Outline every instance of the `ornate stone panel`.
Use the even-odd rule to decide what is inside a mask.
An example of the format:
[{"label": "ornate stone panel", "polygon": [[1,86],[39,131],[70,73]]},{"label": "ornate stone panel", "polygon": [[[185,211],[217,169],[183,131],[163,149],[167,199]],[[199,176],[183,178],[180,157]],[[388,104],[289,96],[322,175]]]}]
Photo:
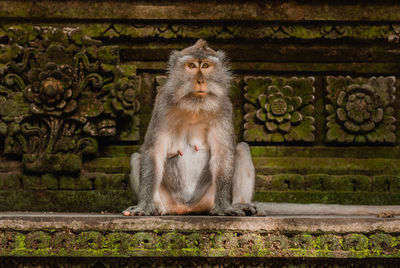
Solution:
[{"label": "ornate stone panel", "polygon": [[281,257],[327,257],[331,258],[380,257],[399,257],[398,247],[400,242],[399,237],[394,233],[373,232],[368,234],[351,232],[343,234],[334,233],[324,234],[317,234],[301,232],[297,234],[273,233],[216,231],[214,232],[194,231],[189,234],[178,232],[123,232],[118,231],[112,232],[85,231],[75,232],[69,230],[41,231],[24,232],[0,231],[0,256],[25,256],[60,257],[64,256],[95,257],[133,257],[137,256],[156,257],[166,256],[185,257],[265,257],[273,258]]},{"label": "ornate stone panel", "polygon": [[276,143],[291,142],[312,142],[315,140],[314,131],[315,130],[313,113],[314,109],[314,77],[294,77],[290,78],[276,77],[245,77],[245,97],[246,101],[244,108],[246,113],[244,117],[245,121],[244,128],[245,128],[244,139],[249,142],[272,142]]},{"label": "ornate stone panel", "polygon": [[394,123],[397,119],[393,116],[394,110],[392,106],[395,98],[395,77],[389,77],[355,78],[339,76],[340,77],[327,76],[327,94],[328,104],[326,105],[327,119],[327,127],[326,142],[349,143],[359,143],[363,144],[370,143],[390,143],[392,144],[396,142],[395,129]]},{"label": "ornate stone panel", "polygon": [[[95,136],[117,137],[122,140],[138,140],[138,115],[139,105],[137,97],[141,80],[135,75],[136,71],[135,66],[119,65],[119,51],[117,46],[104,46],[101,41],[90,38],[82,34],[78,28],[26,27],[17,26],[7,29],[7,43],[0,45],[0,134],[4,140],[3,154],[23,154],[23,163],[25,171],[42,172],[79,172],[82,164],[82,154],[97,154],[98,146]],[[121,122],[125,123],[117,130],[116,125]]]}]

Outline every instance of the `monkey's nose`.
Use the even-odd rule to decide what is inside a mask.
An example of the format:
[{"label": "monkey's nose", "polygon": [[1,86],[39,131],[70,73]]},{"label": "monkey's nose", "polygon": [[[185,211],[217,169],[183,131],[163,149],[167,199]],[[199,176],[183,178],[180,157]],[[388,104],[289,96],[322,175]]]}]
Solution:
[{"label": "monkey's nose", "polygon": [[204,83],[204,79],[197,79],[196,82],[200,85]]}]

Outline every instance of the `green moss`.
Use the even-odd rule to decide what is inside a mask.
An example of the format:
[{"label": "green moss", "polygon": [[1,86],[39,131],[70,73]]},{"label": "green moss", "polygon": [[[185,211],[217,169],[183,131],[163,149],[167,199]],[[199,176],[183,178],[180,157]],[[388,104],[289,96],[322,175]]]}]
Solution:
[{"label": "green moss", "polygon": [[49,249],[51,237],[50,235],[42,231],[35,231],[37,232],[32,232],[27,235],[26,234],[25,241],[26,247],[27,247],[34,250],[47,249]]},{"label": "green moss", "polygon": [[180,249],[184,247],[185,245],[185,235],[180,234],[176,232],[171,232],[163,235],[162,238],[163,248],[170,249]]},{"label": "green moss", "polygon": [[111,255],[122,254],[128,251],[132,246],[133,236],[130,234],[121,232],[117,232],[115,233],[110,233],[105,236],[102,237],[101,246],[102,249],[104,249],[106,255],[113,254]]},{"label": "green moss", "polygon": [[145,232],[138,232],[133,235],[133,244],[132,244],[134,248],[145,249],[154,249],[159,248],[161,247],[161,243],[158,238],[158,236],[153,233]]},{"label": "green moss", "polygon": [[346,175],[344,176],[332,176],[328,178],[327,178],[322,182],[324,186],[324,189],[331,191],[353,191],[354,188],[352,176]]},{"label": "green moss", "polygon": [[312,250],[316,247],[315,242],[312,235],[306,234],[300,234],[293,237],[292,242],[291,246],[295,248],[299,248],[303,249]]},{"label": "green moss", "polygon": [[95,231],[87,231],[80,233],[79,236],[78,235],[76,242],[79,247],[83,249],[97,249],[101,248],[101,242],[102,236],[99,232]]},{"label": "green moss", "polygon": [[84,164],[84,168],[89,172],[97,172],[118,173],[129,173],[130,168],[129,165],[129,161],[130,157],[112,157],[108,158],[97,158],[91,161],[85,162]]},{"label": "green moss", "polygon": [[8,211],[12,210],[17,211],[45,211],[96,212],[105,211],[118,213],[127,207],[136,204],[135,196],[129,191],[114,191],[110,190],[104,191],[83,191],[59,190],[55,191],[45,190],[32,190],[28,191],[20,190],[16,190],[12,191],[8,190],[0,191],[0,211]]},{"label": "green moss", "polygon": [[282,202],[305,203],[313,203],[336,204],[344,204],[367,205],[396,205],[400,204],[400,196],[397,194],[393,194],[374,192],[359,192],[319,191],[265,191],[263,192],[256,192],[254,198],[255,201],[264,202]]},{"label": "green moss", "polygon": [[319,191],[324,190],[324,181],[328,180],[330,176],[326,174],[309,174],[304,176],[305,184],[305,188],[306,190],[315,191]]},{"label": "green moss", "polygon": [[41,176],[41,184],[45,189],[54,190],[58,189],[58,181],[57,177],[53,174],[46,173]]},{"label": "green moss", "polygon": [[270,190],[278,190],[276,191],[283,190],[304,190],[304,177],[300,175],[296,174],[276,174],[278,175],[273,175],[271,181],[271,186]]},{"label": "green moss", "polygon": [[0,189],[8,190],[6,189],[14,190],[22,188],[22,183],[21,174],[17,173],[0,173]]},{"label": "green moss", "polygon": [[343,242],[343,246],[344,250],[355,251],[363,251],[367,249],[368,245],[368,237],[362,234],[350,234],[346,236],[345,235]]},{"label": "green moss", "polygon": [[224,231],[202,232],[195,232],[187,235],[171,232],[157,235],[151,232],[140,232],[132,234],[121,232],[111,232],[103,234],[96,231],[84,231],[76,235],[65,231],[52,232],[34,231],[25,235],[21,233],[1,234],[1,241],[12,240],[12,245],[2,243],[1,256],[61,256],[102,257],[173,257],[195,256],[212,257],[315,257],[342,258],[346,256],[359,258],[388,256],[393,257],[400,256],[397,250],[398,242],[396,237],[389,234],[379,233],[368,236],[364,234],[353,233],[345,235],[331,234],[314,234],[300,233],[295,235],[287,234],[268,234]]},{"label": "green moss", "polygon": [[327,235],[323,235],[316,238],[316,246],[318,250],[326,251],[327,252],[331,251],[335,251],[339,250],[341,246],[339,237],[337,235],[329,234],[325,234]]},{"label": "green moss", "polygon": [[335,175],[346,174],[366,175],[391,174],[396,174],[400,172],[400,161],[396,159],[389,159],[375,158],[377,159],[343,158],[315,157],[253,157],[253,161],[256,168],[261,174],[267,174],[269,175],[273,174],[286,173],[305,174],[322,173]]},{"label": "green moss", "polygon": [[70,190],[75,189],[75,178],[71,176],[61,176],[59,181],[60,189],[65,190]]}]

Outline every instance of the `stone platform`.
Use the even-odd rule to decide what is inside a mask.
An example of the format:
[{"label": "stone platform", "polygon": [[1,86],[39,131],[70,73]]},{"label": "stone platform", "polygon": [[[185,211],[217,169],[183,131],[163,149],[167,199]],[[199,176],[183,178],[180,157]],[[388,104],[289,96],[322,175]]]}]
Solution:
[{"label": "stone platform", "polygon": [[[124,217],[118,214],[43,213],[21,212],[0,212],[0,263],[4,265],[27,263],[49,264],[63,262],[69,263],[81,261],[93,266],[97,258],[103,265],[114,259],[119,263],[123,262],[147,265],[153,265],[167,262],[171,265],[189,265],[193,263],[218,265],[222,263],[246,265],[252,263],[258,266],[266,262],[271,265],[282,262],[294,264],[301,259],[303,264],[310,262],[311,267],[320,263],[332,263],[334,259],[345,266],[350,262],[361,265],[365,263],[371,265],[377,262],[388,267],[394,267],[400,255],[400,206],[371,206],[313,205],[258,203],[259,213],[268,216],[236,217],[217,217],[201,215],[184,216]],[[66,261],[65,257],[75,257]]]}]

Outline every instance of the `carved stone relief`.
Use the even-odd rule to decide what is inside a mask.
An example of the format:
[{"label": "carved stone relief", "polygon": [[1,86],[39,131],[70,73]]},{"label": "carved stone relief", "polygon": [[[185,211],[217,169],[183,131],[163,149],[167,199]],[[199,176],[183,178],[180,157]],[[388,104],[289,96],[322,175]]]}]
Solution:
[{"label": "carved stone relief", "polygon": [[245,121],[244,128],[245,128],[244,139],[250,142],[272,142],[276,143],[289,142],[312,142],[315,140],[314,131],[315,130],[313,113],[314,109],[314,94],[314,77],[305,77],[299,78],[295,77],[289,78],[277,77],[245,77],[245,97],[246,101],[244,108],[246,113],[244,117]]},{"label": "carved stone relief", "polygon": [[[101,41],[90,38],[84,35],[76,28],[28,27],[12,27],[8,29],[8,43],[0,45],[0,133],[4,141],[3,154],[22,154],[25,171],[42,172],[79,172],[82,164],[82,154],[97,154],[98,146],[95,136],[117,136],[123,140],[138,140],[138,116],[139,104],[137,98],[140,87],[140,80],[134,67],[119,64],[119,51],[117,46],[104,46]],[[128,130],[117,131],[116,126],[121,117],[130,124]]]},{"label": "carved stone relief", "polygon": [[394,111],[392,105],[395,98],[394,94],[396,90],[394,86],[395,81],[395,77],[373,77],[369,79],[363,78],[340,77],[327,76],[327,89],[328,93],[327,98],[329,103],[326,106],[326,112],[328,112],[326,142],[351,143],[395,143],[396,141],[394,121],[397,121],[393,115]]}]

